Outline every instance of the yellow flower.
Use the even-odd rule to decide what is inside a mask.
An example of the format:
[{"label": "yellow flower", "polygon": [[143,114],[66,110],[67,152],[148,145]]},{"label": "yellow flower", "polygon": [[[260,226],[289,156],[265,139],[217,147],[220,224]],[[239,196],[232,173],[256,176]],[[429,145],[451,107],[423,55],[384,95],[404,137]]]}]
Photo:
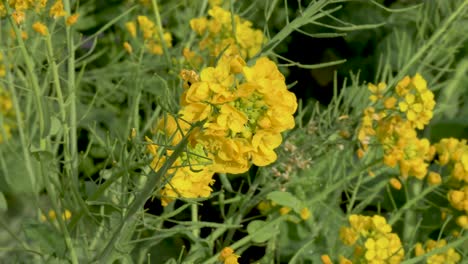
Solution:
[{"label": "yellow flower", "polygon": [[463,228],[464,229],[468,229],[468,215],[464,215],[457,217],[456,221],[457,225]]},{"label": "yellow flower", "polygon": [[48,30],[47,28],[43,23],[39,22],[35,22],[32,27],[34,31],[35,31],[42,35],[42,36],[46,36],[48,34]]},{"label": "yellow flower", "polygon": [[322,264],[333,264],[333,263],[328,255],[322,255],[321,258]]},{"label": "yellow flower", "polygon": [[235,254],[233,249],[229,247],[225,247],[220,253],[219,258],[219,260],[223,262],[225,264],[238,264],[238,263],[237,259],[241,256]]},{"label": "yellow flower", "polygon": [[429,184],[432,185],[437,185],[441,183],[442,181],[441,175],[438,173],[430,171],[428,175],[428,179],[427,179]]},{"label": "yellow flower", "polygon": [[65,12],[62,0],[57,0],[52,6],[50,9],[49,14],[50,12],[50,16],[56,19],[56,18],[63,17],[66,15],[66,12]]},{"label": "yellow flower", "polygon": [[126,53],[132,54],[133,50],[133,49],[130,43],[128,42],[124,42],[123,45],[124,49],[128,52]]},{"label": "yellow flower", "polygon": [[130,35],[135,38],[137,33],[136,34],[137,30],[136,32],[136,26],[135,22],[127,22],[126,24],[125,22],[125,26]]},{"label": "yellow flower", "polygon": [[281,207],[279,211],[280,215],[284,215],[288,214],[291,210],[291,208],[287,207]]},{"label": "yellow flower", "polygon": [[390,184],[394,189],[399,190],[400,190],[402,186],[400,181],[399,180],[395,178],[391,178],[389,181]]},{"label": "yellow flower", "polygon": [[66,24],[67,26],[71,26],[75,24],[77,21],[79,17],[79,15],[80,14],[76,13],[70,16],[68,16],[68,18],[66,20]]},{"label": "yellow flower", "polygon": [[422,129],[427,125],[432,118],[433,114],[432,111],[435,105],[434,96],[432,92],[427,88],[427,84],[421,75],[417,74],[412,78],[406,77],[397,84],[397,93],[403,101],[399,102],[399,111],[406,113],[406,117],[415,128]]},{"label": "yellow flower", "polygon": [[385,91],[387,87],[386,83],[380,82],[377,86],[371,83],[368,84],[368,88],[369,90],[372,94],[369,98],[371,101],[375,103],[377,101],[383,98],[383,94]]},{"label": "yellow flower", "polygon": [[253,136],[252,141],[253,152],[252,153],[252,160],[255,165],[260,166],[265,166],[272,163],[276,160],[277,156],[273,150],[281,144],[282,138],[280,134],[275,134],[269,133],[263,130],[260,130]]},{"label": "yellow flower", "polygon": [[[426,263],[431,264],[455,264],[460,262],[461,256],[452,248],[447,249],[447,250],[440,253],[432,255],[426,258]],[[416,256],[419,256],[429,252],[435,249],[441,248],[447,245],[447,241],[444,238],[438,241],[430,240],[426,241],[424,248],[420,242],[416,246],[415,252]]]},{"label": "yellow flower", "polygon": [[308,208],[306,207],[304,208],[302,208],[300,212],[300,216],[302,220],[306,220],[310,218],[311,214]]}]

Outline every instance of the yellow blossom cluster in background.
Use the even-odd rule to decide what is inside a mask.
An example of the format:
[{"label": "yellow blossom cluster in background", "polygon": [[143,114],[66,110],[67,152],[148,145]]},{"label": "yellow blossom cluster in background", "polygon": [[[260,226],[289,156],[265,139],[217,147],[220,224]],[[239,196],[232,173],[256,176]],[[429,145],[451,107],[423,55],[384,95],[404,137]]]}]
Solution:
[{"label": "yellow blossom cluster in background", "polygon": [[[190,21],[190,25],[193,31],[203,39],[199,43],[199,51],[208,51],[209,56],[213,59],[227,49],[230,49],[230,53],[236,54],[240,55],[243,59],[247,59],[251,58],[259,52],[262,45],[266,40],[261,30],[253,29],[250,21],[240,18],[240,16],[222,8],[219,4],[212,1],[212,8],[208,11],[209,17],[205,17],[195,18]],[[185,58],[194,65],[200,65],[200,57],[197,57],[193,51],[185,48],[184,53]]]},{"label": "yellow blossom cluster in background", "polygon": [[[456,264],[461,260],[461,256],[452,248],[448,248],[447,250],[441,253],[432,255],[426,258],[426,264]],[[415,247],[415,255],[420,256],[430,252],[435,249],[441,248],[447,245],[447,241],[444,239],[438,240],[440,241],[428,240],[423,246],[421,243],[417,243]]]},{"label": "yellow blossom cluster in background", "polygon": [[[40,221],[42,222],[46,222],[47,220],[51,221],[55,221],[57,219],[57,215],[55,211],[51,209],[51,210],[48,211],[47,216],[45,214],[41,214],[40,217]],[[70,220],[72,216],[72,213],[67,209],[65,209],[61,216],[63,220]]]},{"label": "yellow blossom cluster in background", "polygon": [[15,111],[13,107],[13,103],[11,99],[10,95],[0,84],[0,143],[11,137],[11,132],[14,127],[16,123],[15,116]]},{"label": "yellow blossom cluster in background", "polygon": [[[434,96],[432,92],[427,88],[427,82],[423,79],[421,75],[417,74],[413,77],[406,76],[398,83],[393,91],[389,89],[384,83],[379,83],[378,85],[370,84],[368,86],[371,93],[370,100],[374,105],[365,109],[358,133],[358,138],[362,148],[357,152],[361,158],[368,150],[369,145],[374,143],[382,148],[384,152],[384,164],[390,167],[398,167],[401,178],[405,179],[411,176],[420,179],[424,179],[428,173],[428,166],[435,153],[435,149],[427,139],[418,137],[416,129],[423,129],[429,122],[432,117],[432,111],[435,105]],[[438,178],[436,172],[431,172],[431,184],[436,184]]]},{"label": "yellow blossom cluster in background", "polygon": [[[145,16],[138,16],[136,21],[131,21],[126,23],[125,26],[131,37],[135,39],[138,35],[137,26],[138,24],[138,29],[142,36],[146,48],[148,52],[152,54],[159,55],[163,54],[163,44],[160,37],[159,31],[155,23]],[[163,34],[163,40],[164,44],[168,47],[172,47],[172,35],[168,32],[164,31]],[[124,46],[128,53],[131,53],[131,46],[128,42],[124,42]]]},{"label": "yellow blossom cluster in background", "polygon": [[0,51],[0,77],[5,77],[6,75],[6,67],[3,63],[3,55]]},{"label": "yellow blossom cluster in background", "polygon": [[[385,263],[394,264],[399,263],[403,260],[405,252],[401,243],[400,239],[397,234],[391,232],[392,230],[391,226],[387,223],[384,217],[377,215],[374,216],[352,215],[348,218],[350,226],[348,227],[342,227],[340,230],[340,237],[344,244],[350,246],[354,246],[354,254],[350,259],[343,256],[340,257],[340,263],[363,263],[376,264]],[[324,259],[327,260],[326,256]]]},{"label": "yellow blossom cluster in background", "polygon": [[[12,14],[13,18],[17,24],[21,24],[26,18],[26,12],[31,11],[38,13],[42,12],[46,8],[48,0],[17,0],[15,1],[9,1],[9,5],[12,10]],[[67,14],[64,8],[62,0],[56,0],[50,7],[49,11],[49,15],[54,18],[65,17]],[[6,16],[6,9],[2,2],[0,2],[0,16]]]}]

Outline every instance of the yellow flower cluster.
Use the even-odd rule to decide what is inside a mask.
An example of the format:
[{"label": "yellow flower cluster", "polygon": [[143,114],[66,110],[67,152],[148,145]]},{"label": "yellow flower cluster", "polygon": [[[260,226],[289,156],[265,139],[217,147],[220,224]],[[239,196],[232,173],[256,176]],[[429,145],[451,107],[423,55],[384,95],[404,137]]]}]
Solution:
[{"label": "yellow flower cluster", "polygon": [[252,163],[258,166],[267,166],[276,160],[277,156],[274,149],[282,143],[282,132],[295,126],[293,114],[296,110],[297,104],[295,95],[287,90],[284,77],[273,62],[266,58],[259,58],[254,65],[250,67],[238,56],[229,57],[224,55],[215,67],[208,67],[202,70],[199,81],[193,78],[190,86],[185,90],[182,99],[183,108],[180,112],[181,116],[190,123],[206,120],[198,141],[204,145],[214,163],[213,167],[216,172],[227,173],[242,173],[247,171]]},{"label": "yellow flower cluster", "polygon": [[[204,122],[203,127],[191,135],[189,150],[194,155],[183,155],[175,165],[179,168],[171,171],[172,177],[162,192],[164,206],[175,197],[193,198],[198,197],[207,197],[211,191],[212,177],[214,173],[229,173],[236,174],[246,172],[252,164],[259,166],[267,166],[276,160],[277,156],[274,150],[281,144],[282,140],[281,132],[294,127],[295,123],[293,115],[297,107],[296,96],[287,90],[284,78],[273,62],[266,58],[259,58],[254,65],[250,67],[237,55],[232,57],[223,56],[215,67],[208,67],[203,69],[199,77],[195,72],[185,70],[180,73],[185,82],[185,90],[182,96],[181,103],[182,107],[178,114],[181,120],[170,117],[161,121],[156,131],[160,131],[172,138],[172,145],[177,144],[189,129],[189,125],[200,121]],[[150,151],[154,157],[152,168],[157,171],[164,155],[159,154],[157,146],[151,146]],[[199,163],[190,159],[198,159]]]},{"label": "yellow flower cluster", "polygon": [[[179,157],[165,176],[164,182],[167,182],[161,192],[161,202],[164,207],[175,198],[180,197],[189,198],[208,197],[212,190],[210,186],[214,183],[213,176],[214,172],[205,154],[201,145],[195,141],[191,139],[187,152],[183,154]],[[171,140],[168,144],[173,146],[178,144],[190,127],[188,124],[169,116],[161,121],[156,129],[158,133],[163,133]],[[153,170],[158,171],[166,161],[166,158],[172,154],[171,150],[161,148],[152,143],[150,139],[146,139],[150,143],[147,147],[153,158],[151,165]]]},{"label": "yellow flower cluster", "polygon": [[445,138],[435,145],[436,151],[438,155],[438,163],[443,166],[449,166],[451,169],[451,176],[455,179],[459,181],[464,182],[468,185],[468,149],[467,140],[458,140],[454,138]]},{"label": "yellow flower cluster", "polygon": [[468,146],[466,140],[458,140],[454,138],[445,138],[435,145],[438,156],[437,162],[442,166],[447,166],[450,171],[451,189],[448,191],[447,196],[451,206],[462,213],[456,219],[456,223],[461,227],[468,230]]},{"label": "yellow flower cluster", "polygon": [[[453,248],[449,248],[448,250],[442,253],[432,255],[426,258],[426,264],[455,264],[460,262],[461,256]],[[427,240],[424,247],[421,243],[417,243],[415,247],[415,255],[420,256],[425,254],[435,249],[443,247],[447,245],[447,241],[444,239],[437,241],[431,240]]]},{"label": "yellow flower cluster", "polygon": [[394,116],[381,120],[376,130],[376,136],[378,140],[382,145],[384,152],[384,164],[390,167],[394,167],[398,165],[400,170],[400,176],[406,179],[409,176],[413,176],[419,179],[423,179],[427,173],[427,168],[434,155],[435,150],[427,139],[422,139],[418,138],[417,133],[410,123],[403,120],[398,116]]},{"label": "yellow flower cluster", "polygon": [[[16,0],[14,1],[8,1],[10,8],[12,8],[13,12],[12,14],[13,18],[17,24],[21,24],[25,20],[26,16],[26,12],[30,10],[34,10],[34,12],[38,13],[44,10],[47,4],[47,0]],[[50,8],[49,13],[51,17],[56,18],[62,17],[66,15],[66,13],[64,9],[62,0],[56,0]],[[6,16],[6,8],[0,0],[0,16]]]},{"label": "yellow flower cluster", "polygon": [[[262,45],[265,41],[265,37],[261,31],[252,28],[252,23],[239,17],[239,15],[232,14],[230,11],[224,9],[217,5],[220,3],[213,3],[212,8],[208,11],[209,17],[194,18],[190,21],[190,25],[193,31],[203,38],[199,43],[200,51],[207,50],[210,56],[215,58],[225,50],[228,48],[232,50],[233,53],[238,54],[245,59],[251,58],[260,51]],[[187,51],[184,51],[184,55],[191,54]],[[190,57],[186,57],[190,62]]]},{"label": "yellow flower cluster", "polygon": [[[57,215],[55,211],[53,210],[49,210],[47,216],[45,214],[41,214],[40,217],[40,221],[42,222],[46,222],[47,220],[52,221],[56,220],[57,219]],[[72,213],[67,209],[65,209],[61,216],[63,220],[70,220],[72,216]]]},{"label": "yellow flower cluster", "polygon": [[406,114],[406,118],[412,126],[418,129],[423,129],[425,125],[427,125],[434,115],[432,111],[435,105],[434,96],[432,92],[427,87],[427,82],[423,79],[421,75],[417,74],[412,78],[407,76],[398,83],[396,87],[396,92],[400,99],[398,106],[400,111]]},{"label": "yellow flower cluster", "polygon": [[0,51],[0,77],[2,77],[6,76],[6,66],[2,63],[3,59],[3,55]]},{"label": "yellow flower cluster", "polygon": [[240,256],[235,254],[233,249],[229,247],[225,247],[220,253],[219,258],[219,260],[223,262],[225,264],[238,264],[238,259]]},{"label": "yellow flower cluster", "polygon": [[[129,22],[125,24],[127,30],[132,37],[135,38],[137,37],[137,25],[138,23],[138,28],[145,42],[145,46],[148,51],[152,54],[159,55],[163,54],[163,45],[159,33],[158,29],[154,22],[149,19],[148,17],[144,16],[137,16],[137,23],[133,21]],[[163,32],[163,41],[167,47],[172,47],[172,35],[168,32]]]},{"label": "yellow flower cluster", "polygon": [[[418,74],[411,78],[407,76],[402,79],[396,86],[395,90],[396,96],[390,95],[384,96],[387,91],[387,87],[383,82],[377,85],[369,84],[368,87],[371,93],[370,100],[377,106],[365,108],[358,134],[358,138],[362,147],[357,154],[362,157],[368,149],[369,145],[375,142],[384,149],[384,164],[391,167],[399,167],[401,177],[406,179],[409,175],[421,179],[427,176],[429,163],[432,159],[436,150],[427,139],[420,139],[417,135],[416,129],[422,129],[429,121],[432,117],[432,110],[435,104],[433,94],[427,87],[426,81]],[[438,179],[437,174],[431,173],[431,184],[436,184]],[[399,110],[395,109],[398,103]]]},{"label": "yellow flower cluster", "polygon": [[4,90],[4,88],[0,86],[0,143],[1,143],[5,140],[11,137],[11,131],[15,126],[15,119],[14,121],[15,113],[12,101],[8,92]]},{"label": "yellow flower cluster", "polygon": [[[376,215],[372,217],[359,215],[351,215],[349,218],[350,227],[342,227],[340,230],[340,237],[344,244],[355,247],[355,252],[353,257],[354,261],[359,263],[380,264],[388,263],[393,264],[400,263],[404,257],[404,250],[397,234],[391,233],[392,229],[390,225],[388,225],[384,217]],[[342,257],[339,263],[352,263],[351,260]]]}]

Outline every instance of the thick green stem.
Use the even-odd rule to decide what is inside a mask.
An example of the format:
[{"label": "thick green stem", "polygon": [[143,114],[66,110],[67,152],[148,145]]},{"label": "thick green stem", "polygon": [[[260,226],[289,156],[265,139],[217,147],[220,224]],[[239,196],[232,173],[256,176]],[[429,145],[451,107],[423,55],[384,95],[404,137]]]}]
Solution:
[{"label": "thick green stem", "polygon": [[[198,205],[196,204],[192,204],[191,207],[191,219],[193,224],[194,222],[194,226],[196,226],[196,224],[198,221]],[[197,227],[195,227],[192,232],[195,237],[198,238],[200,234],[200,229]]]}]

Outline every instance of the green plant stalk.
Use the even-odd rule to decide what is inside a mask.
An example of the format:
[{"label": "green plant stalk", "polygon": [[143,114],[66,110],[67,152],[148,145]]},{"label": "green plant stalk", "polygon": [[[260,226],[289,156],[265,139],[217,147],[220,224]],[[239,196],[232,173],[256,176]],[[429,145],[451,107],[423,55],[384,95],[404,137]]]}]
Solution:
[{"label": "green plant stalk", "polygon": [[163,50],[164,55],[168,68],[172,68],[172,62],[169,53],[168,48],[164,40],[164,34],[158,5],[156,0],[151,1],[154,14],[156,20],[156,24],[158,29],[158,33]]},{"label": "green plant stalk", "polygon": [[[184,47],[186,48],[190,48],[192,43],[194,40],[196,36],[196,35],[195,31],[191,30],[190,33],[188,41],[185,43]],[[201,7],[199,11],[198,16],[199,17],[203,16],[204,13],[206,8],[208,5],[208,0],[203,0]]]},{"label": "green plant stalk", "polygon": [[[408,210],[405,212],[404,219],[404,229],[402,241],[411,241],[412,237],[415,233],[417,225],[418,220],[417,217],[417,213],[413,210]],[[422,181],[418,181],[413,183],[410,187],[409,194],[409,198],[416,197],[421,193],[422,189]]]},{"label": "green plant stalk", "polygon": [[188,143],[188,139],[194,128],[203,126],[203,122],[198,122],[192,126],[192,127],[176,146],[172,154],[158,171],[149,175],[148,181],[130,206],[125,217],[120,224],[114,231],[114,233],[102,252],[97,256],[95,260],[106,260],[113,251],[114,245],[122,237],[131,237],[127,234],[133,231],[132,229],[136,220],[135,215],[144,205],[146,201],[152,194],[155,187],[162,176],[166,174],[173,164],[186,148]]},{"label": "green plant stalk", "polygon": [[2,0],[4,6],[6,7],[8,19],[14,31],[16,36],[16,40],[20,49],[21,54],[24,59],[26,66],[27,73],[30,77],[29,81],[30,81],[32,86],[36,104],[38,112],[39,121],[40,141],[39,146],[41,150],[45,150],[46,148],[45,122],[44,109],[42,103],[42,98],[41,91],[38,80],[37,76],[34,70],[34,64],[30,56],[27,51],[23,40],[21,36],[21,32],[13,19],[11,9],[9,5],[6,0]]},{"label": "green plant stalk", "polygon": [[[65,142],[65,144],[69,145],[69,152],[71,160],[69,160],[71,164],[71,180],[73,189],[77,189],[79,184],[78,181],[78,162],[77,139],[77,122],[76,99],[76,89],[75,82],[76,84],[75,69],[75,50],[73,36],[72,31],[70,26],[66,26],[66,34],[68,54],[68,76],[67,80],[68,90],[69,116],[69,134],[69,142]],[[69,0],[64,0],[64,8],[67,14],[71,14],[71,8]]]},{"label": "green plant stalk", "polygon": [[63,218],[61,217],[63,213],[57,202],[59,199],[56,192],[54,184],[50,180],[46,175],[48,174],[46,170],[45,165],[47,162],[41,154],[38,154],[40,159],[40,165],[43,176],[45,187],[54,211],[56,212],[57,216],[56,218],[59,224],[61,230],[64,237],[65,243],[68,249],[72,264],[77,264],[79,263],[77,255],[75,250],[73,246],[73,243]]},{"label": "green plant stalk", "polygon": [[[192,223],[196,224],[198,221],[198,205],[195,203],[191,205],[191,217]],[[200,229],[197,227],[195,227],[192,232],[194,236],[194,237],[199,238],[200,233]]]},{"label": "green plant stalk", "polygon": [[28,147],[30,144],[26,141],[26,137],[24,129],[25,126],[21,117],[21,110],[16,93],[11,75],[7,72],[7,80],[11,98],[14,108],[16,112],[16,121],[18,125],[17,129],[18,131],[21,143],[21,147],[23,156],[31,185],[34,191],[34,196],[37,197],[37,192],[36,188],[37,184],[36,182],[29,150]]}]

